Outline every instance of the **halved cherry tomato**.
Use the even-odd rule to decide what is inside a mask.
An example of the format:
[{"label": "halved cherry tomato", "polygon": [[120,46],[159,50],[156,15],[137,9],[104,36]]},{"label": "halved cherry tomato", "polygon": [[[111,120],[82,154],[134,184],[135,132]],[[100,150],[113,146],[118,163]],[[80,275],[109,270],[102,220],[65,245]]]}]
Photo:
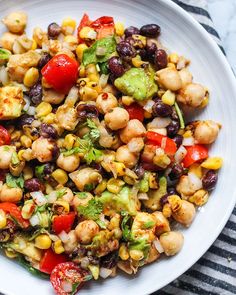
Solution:
[{"label": "halved cherry tomato", "polygon": [[4,203],[0,203],[0,209],[1,209],[5,212],[10,214],[19,224],[21,226],[24,228],[30,227],[29,226],[30,224],[28,220],[24,219],[21,214],[21,210],[20,209],[16,204],[8,202],[2,202]]},{"label": "halved cherry tomato", "polygon": [[73,262],[67,262],[59,264],[53,269],[53,270],[50,277],[50,280],[55,291],[57,295],[67,295],[72,294],[72,290],[74,290],[74,294],[82,287],[83,283],[91,279],[92,277],[87,270],[85,270],[79,267]]},{"label": "halved cherry tomato", "polygon": [[134,119],[138,119],[139,121],[143,122],[144,118],[144,111],[142,107],[139,104],[135,103],[130,104],[132,105],[126,106],[125,107],[126,110],[129,114],[129,118],[130,120]]},{"label": "halved cherry tomato", "polygon": [[47,249],[49,250],[46,250],[43,257],[40,262],[40,271],[45,272],[43,273],[51,274],[51,273],[53,270],[58,264],[66,262],[68,260],[66,255],[62,254],[58,254],[54,253],[52,249]]},{"label": "halved cherry tomato", "polygon": [[60,54],[55,56],[45,65],[41,71],[42,74],[45,79],[53,88],[59,92],[67,94],[71,88],[75,83],[77,79],[79,65],[77,61],[69,57],[68,55],[64,54]]},{"label": "halved cherry tomato", "polygon": [[147,144],[157,146],[163,148],[166,154],[167,153],[169,155],[174,155],[177,150],[177,147],[175,142],[171,139],[166,136],[160,134],[152,131],[148,131],[146,134],[146,136],[148,140],[146,143]]},{"label": "halved cherry tomato", "polygon": [[0,146],[5,145],[9,145],[11,141],[11,138],[9,132],[8,133],[7,129],[0,125]]},{"label": "halved cherry tomato", "polygon": [[67,234],[70,231],[75,219],[75,212],[71,212],[71,213],[64,215],[56,216],[53,220],[52,228],[55,233],[58,234],[59,234],[63,231],[65,231]]},{"label": "halved cherry tomato", "polygon": [[81,37],[80,39],[79,34],[82,28],[86,26],[90,26],[91,20],[90,22],[89,16],[85,13],[83,16],[77,29],[77,37],[80,44],[81,42]]},{"label": "halved cherry tomato", "polygon": [[208,156],[208,149],[203,145],[198,144],[200,145],[188,146],[190,147],[185,146],[187,153],[183,160],[183,164],[185,168],[186,168],[193,164],[194,163],[198,162],[207,158]]}]

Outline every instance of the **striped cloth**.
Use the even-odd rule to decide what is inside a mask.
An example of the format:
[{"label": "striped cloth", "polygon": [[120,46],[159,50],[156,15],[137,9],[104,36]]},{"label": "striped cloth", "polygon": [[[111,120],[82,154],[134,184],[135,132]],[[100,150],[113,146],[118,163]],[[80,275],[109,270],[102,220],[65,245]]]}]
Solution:
[{"label": "striped cloth", "polygon": [[[235,207],[230,218],[221,234],[205,255],[190,269],[180,277],[164,288],[152,294],[155,295],[167,295],[171,294],[178,295],[190,295],[194,294],[205,295],[229,295],[236,294],[236,207]],[[204,0],[172,0],[191,14],[207,31],[217,43],[224,54],[224,50],[217,32],[213,27],[213,24],[210,16],[207,10],[207,2]]]}]

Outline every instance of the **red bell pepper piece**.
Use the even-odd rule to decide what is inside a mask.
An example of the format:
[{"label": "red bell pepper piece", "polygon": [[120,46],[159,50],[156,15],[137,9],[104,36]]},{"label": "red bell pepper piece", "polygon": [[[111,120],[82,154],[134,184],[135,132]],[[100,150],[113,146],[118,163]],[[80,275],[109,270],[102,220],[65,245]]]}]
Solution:
[{"label": "red bell pepper piece", "polygon": [[185,146],[187,153],[183,160],[183,164],[185,168],[186,168],[193,164],[194,163],[198,162],[207,158],[208,158],[208,149],[203,145],[202,145],[198,144],[200,145],[189,146]]},{"label": "red bell pepper piece", "polygon": [[114,21],[113,17],[107,16],[102,16],[90,24],[90,26],[96,30],[97,34],[97,39],[100,39],[109,36],[114,35]]},{"label": "red bell pepper piece", "polygon": [[11,138],[9,132],[4,127],[0,125],[0,146],[5,145],[9,145],[11,141]]},{"label": "red bell pepper piece", "polygon": [[77,29],[77,37],[80,44],[81,42],[81,37],[80,39],[79,34],[82,28],[86,26],[90,26],[91,20],[90,22],[89,16],[85,13],[83,16]]},{"label": "red bell pepper piece", "polygon": [[43,257],[40,262],[40,271],[44,272],[45,273],[50,274],[55,267],[59,264],[68,261],[67,256],[63,254],[57,254],[52,251],[52,249],[47,249],[49,250],[46,250]]},{"label": "red bell pepper piece", "polygon": [[28,220],[24,219],[21,214],[21,210],[20,209],[16,204],[8,202],[2,202],[4,203],[0,203],[0,209],[1,209],[5,212],[10,214],[19,224],[21,226],[24,228],[30,227],[29,226],[30,224]]},{"label": "red bell pepper piece", "polygon": [[75,219],[75,212],[71,212],[71,213],[64,215],[56,216],[53,220],[52,228],[53,230],[56,234],[60,234],[63,231],[65,231],[67,234],[71,229]]},{"label": "red bell pepper piece", "polygon": [[126,106],[125,107],[126,110],[129,114],[129,118],[130,120],[134,119],[138,119],[139,121],[143,122],[144,118],[144,111],[142,107],[139,104],[135,103],[130,104],[132,105]]},{"label": "red bell pepper piece", "polygon": [[148,131],[146,135],[146,136],[148,140],[146,143],[147,144],[157,146],[163,148],[166,154],[167,153],[169,155],[174,155],[177,150],[177,147],[175,142],[171,139],[166,136],[160,134],[152,131]]},{"label": "red bell pepper piece", "polygon": [[75,83],[77,79],[79,65],[77,61],[69,57],[68,55],[64,54],[60,54],[55,56],[45,65],[41,71],[42,74],[45,79],[53,88],[59,92],[67,94],[71,88]]}]

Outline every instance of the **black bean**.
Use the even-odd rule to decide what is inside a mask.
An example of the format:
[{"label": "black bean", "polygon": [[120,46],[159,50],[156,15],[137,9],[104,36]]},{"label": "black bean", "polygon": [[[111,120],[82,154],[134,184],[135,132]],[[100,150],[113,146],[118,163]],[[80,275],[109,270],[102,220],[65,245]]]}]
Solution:
[{"label": "black bean", "polygon": [[52,173],[54,169],[54,165],[50,163],[45,163],[47,164],[44,164],[43,174],[47,177],[48,176]]},{"label": "black bean", "polygon": [[213,190],[215,188],[218,178],[218,174],[213,170],[209,170],[204,176],[202,180],[203,188],[207,190]]},{"label": "black bean", "polygon": [[160,35],[161,30],[160,26],[159,26],[156,24],[149,24],[142,26],[140,29],[140,34],[144,36],[151,37],[156,37]]},{"label": "black bean", "polygon": [[168,187],[167,191],[168,195],[177,195],[175,194],[179,195],[178,194],[175,188],[173,187]]},{"label": "black bean", "polygon": [[142,61],[143,60],[144,61],[148,61],[149,60],[149,56],[146,49],[141,49],[137,52],[140,56]]},{"label": "black bean", "polygon": [[57,142],[53,142],[52,156],[52,160],[56,160],[58,157],[60,153],[60,151],[56,143]]},{"label": "black bean", "polygon": [[169,195],[168,193],[166,194],[165,195],[161,197],[160,202],[162,206],[163,206],[168,203],[168,199]]},{"label": "black bean", "polygon": [[34,120],[34,116],[30,116],[30,115],[25,114],[23,115],[18,119],[18,123],[20,128],[24,128],[22,127],[27,125],[30,126]]},{"label": "black bean", "polygon": [[143,167],[141,165],[137,165],[134,169],[135,174],[138,176],[138,179],[142,179],[144,175],[145,171]]},{"label": "black bean", "polygon": [[29,93],[29,97],[34,104],[37,105],[40,103],[41,103],[43,94],[42,85],[39,83],[35,84],[30,90]]},{"label": "black bean", "polygon": [[181,164],[176,163],[172,166],[171,171],[168,176],[169,176],[170,180],[175,180],[179,179],[182,174],[183,174],[183,168]]},{"label": "black bean", "polygon": [[78,116],[81,120],[83,120],[87,118],[91,118],[98,117],[99,113],[96,107],[97,106],[95,106],[91,104],[81,104],[77,105],[76,109]]},{"label": "black bean", "polygon": [[178,133],[180,126],[179,121],[173,120],[172,120],[170,124],[167,127],[167,135],[172,138],[174,136]]},{"label": "black bean", "polygon": [[154,62],[157,69],[158,70],[162,69],[167,67],[168,61],[167,55],[165,51],[166,50],[161,49],[157,49],[154,55]]},{"label": "black bean", "polygon": [[44,191],[45,189],[45,188],[44,184],[40,182],[40,180],[36,178],[31,178],[33,179],[29,179],[25,181],[24,186],[26,190],[30,192],[39,191]]},{"label": "black bean", "polygon": [[157,50],[157,46],[153,41],[151,44],[147,44],[146,46],[146,50],[148,55],[154,57],[154,55]]},{"label": "black bean", "polygon": [[159,100],[153,105],[152,109],[153,111],[153,115],[155,116],[166,117],[171,115],[172,111],[172,107],[169,105],[165,104],[160,100]]},{"label": "black bean", "polygon": [[38,63],[38,68],[41,69],[48,63],[51,58],[50,54],[46,53],[43,53]]},{"label": "black bean", "polygon": [[100,265],[103,267],[110,269],[114,267],[117,263],[118,259],[118,254],[115,250],[114,252],[112,252],[102,257],[101,256]]},{"label": "black bean", "polygon": [[134,47],[129,43],[124,41],[123,41],[118,44],[117,43],[116,49],[121,58],[125,59],[129,59],[135,56],[136,54]]},{"label": "black bean", "polygon": [[178,134],[171,139],[174,140],[177,146],[178,149],[182,143],[183,139],[183,136]]},{"label": "black bean", "polygon": [[174,107],[172,110],[171,119],[175,120],[179,120],[178,114],[177,113]]},{"label": "black bean", "polygon": [[50,25],[49,23],[48,30],[48,35],[50,39],[54,39],[58,37],[61,32],[61,27],[56,23],[51,23]]},{"label": "black bean", "polygon": [[58,134],[56,130],[52,125],[44,123],[42,123],[40,127],[40,135],[43,137],[47,138],[51,138],[56,139],[58,136]]},{"label": "black bean", "polygon": [[137,27],[131,26],[127,28],[126,28],[124,32],[126,38],[131,36],[135,34],[140,34],[140,31]]},{"label": "black bean", "polygon": [[120,58],[113,56],[115,57],[111,57],[108,61],[108,67],[110,71],[114,76],[119,77],[123,75],[125,70],[124,71],[124,67]]}]

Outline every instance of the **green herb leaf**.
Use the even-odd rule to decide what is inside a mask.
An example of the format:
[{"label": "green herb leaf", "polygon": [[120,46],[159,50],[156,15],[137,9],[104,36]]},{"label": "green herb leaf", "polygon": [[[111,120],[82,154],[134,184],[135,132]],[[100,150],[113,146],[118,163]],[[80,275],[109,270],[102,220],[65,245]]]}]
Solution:
[{"label": "green herb leaf", "polygon": [[8,187],[12,188],[16,188],[18,187],[22,189],[24,188],[24,180],[21,174],[19,177],[16,177],[12,176],[9,172],[6,176],[6,183]]},{"label": "green herb leaf", "polygon": [[80,148],[78,147],[74,147],[76,148],[73,148],[64,152],[63,153],[64,156],[68,156],[79,153],[80,152]]},{"label": "green herb leaf", "polygon": [[105,222],[99,219],[98,219],[96,220],[95,220],[97,224],[98,224],[101,229],[106,229],[106,225]]},{"label": "green herb leaf", "polygon": [[102,63],[99,63],[100,71],[101,75],[102,74],[108,75],[109,74],[108,63],[106,62]]},{"label": "green herb leaf", "polygon": [[44,279],[48,279],[49,277],[50,276],[42,272],[30,265],[30,263],[25,260],[21,255],[19,258],[18,256],[18,262],[26,269],[32,274],[36,276]]},{"label": "green herb leaf", "polygon": [[77,195],[76,196],[80,199],[85,199],[89,196],[84,192],[79,192],[75,194]]},{"label": "green herb leaf", "polygon": [[128,214],[126,214],[123,219],[121,225],[123,239],[126,241],[128,241],[132,239],[131,228],[130,224],[131,218]]},{"label": "green herb leaf", "polygon": [[1,48],[0,49],[0,61],[8,62],[6,61],[8,61],[10,56],[11,56],[11,52],[8,50]]},{"label": "green herb leaf", "polygon": [[88,203],[86,207],[81,205],[76,209],[78,209],[78,213],[84,217],[88,219],[97,220],[103,209],[103,206],[101,202],[95,199],[91,199]]},{"label": "green herb leaf", "polygon": [[78,152],[84,154],[84,159],[86,160],[87,164],[89,164],[93,161],[95,161],[101,157],[102,155],[102,151],[98,150],[99,149],[94,148],[93,144],[90,139],[82,139],[78,138],[77,140],[79,144],[79,148]]},{"label": "green herb leaf", "polygon": [[179,107],[176,101],[174,105],[176,110],[176,111],[179,118],[180,124],[180,128],[183,129],[185,128],[185,124],[182,112]]},{"label": "green herb leaf", "polygon": [[35,173],[36,177],[40,179],[41,180],[43,180],[44,176],[45,177],[44,173],[45,163],[44,165],[36,166],[35,169]]},{"label": "green herb leaf", "polygon": [[132,239],[134,240],[130,241],[129,245],[129,249],[132,250],[139,250],[143,252],[144,253],[144,257],[146,258],[148,254],[150,248],[150,244],[148,243],[146,239],[142,238],[138,238],[136,239]]},{"label": "green herb leaf", "polygon": [[147,222],[143,224],[143,227],[146,229],[152,228],[155,224],[155,222],[153,221],[147,221]]},{"label": "green herb leaf", "polygon": [[66,193],[66,189],[64,188],[60,190],[57,190],[56,192],[56,196],[58,199],[63,197]]},{"label": "green herb leaf", "polygon": [[98,128],[94,122],[90,119],[87,119],[87,126],[91,129],[90,133],[86,134],[84,137],[84,138],[88,137],[89,138],[93,141],[96,141],[100,136],[100,132]]}]

